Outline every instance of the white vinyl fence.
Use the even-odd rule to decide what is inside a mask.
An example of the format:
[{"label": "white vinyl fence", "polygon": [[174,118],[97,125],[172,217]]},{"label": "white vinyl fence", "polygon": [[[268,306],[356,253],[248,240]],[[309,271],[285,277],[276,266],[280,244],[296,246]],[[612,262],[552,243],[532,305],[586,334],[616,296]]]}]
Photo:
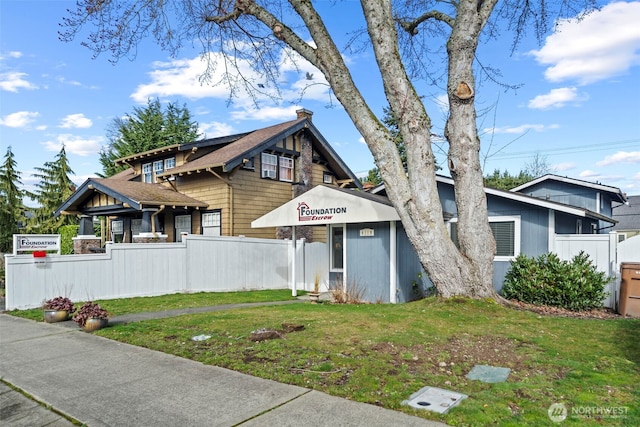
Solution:
[{"label": "white vinyl fence", "polygon": [[[291,267],[293,260],[292,242],[284,240],[186,235],[181,243],[108,244],[104,254],[72,255],[48,255],[44,260],[27,255],[5,255],[6,295],[6,310],[35,308],[41,306],[44,301],[59,295],[68,297],[75,301],[143,296],[153,296],[183,292],[216,292],[246,290],[287,289],[291,287]],[[315,274],[328,279],[328,255],[325,243],[309,243],[299,240],[296,246],[296,289],[312,290]]]},{"label": "white vinyl fence", "polygon": [[555,235],[555,251],[562,260],[569,260],[583,250],[588,255],[599,271],[605,272],[609,276],[614,277],[605,290],[609,293],[609,297],[605,299],[604,306],[614,309],[618,309],[618,302],[620,286],[620,263],[625,262],[640,262],[640,236],[636,236],[619,243],[615,231],[608,234],[576,235]]}]

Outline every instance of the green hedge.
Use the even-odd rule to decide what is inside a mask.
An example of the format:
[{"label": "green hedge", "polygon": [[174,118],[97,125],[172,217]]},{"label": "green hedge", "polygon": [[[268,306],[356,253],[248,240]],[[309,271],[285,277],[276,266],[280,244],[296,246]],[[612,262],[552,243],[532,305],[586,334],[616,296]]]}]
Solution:
[{"label": "green hedge", "polygon": [[67,225],[65,226],[61,226],[58,230],[58,232],[61,236],[61,254],[65,255],[74,253],[73,244],[73,238],[76,237],[79,230],[79,225]]},{"label": "green hedge", "polygon": [[586,253],[581,252],[570,261],[562,261],[553,253],[544,254],[536,258],[520,255],[513,261],[510,269],[506,275],[502,293],[505,298],[533,304],[558,307],[576,311],[588,310],[602,307],[603,300],[609,294],[603,289],[611,279],[605,273],[597,271]]}]

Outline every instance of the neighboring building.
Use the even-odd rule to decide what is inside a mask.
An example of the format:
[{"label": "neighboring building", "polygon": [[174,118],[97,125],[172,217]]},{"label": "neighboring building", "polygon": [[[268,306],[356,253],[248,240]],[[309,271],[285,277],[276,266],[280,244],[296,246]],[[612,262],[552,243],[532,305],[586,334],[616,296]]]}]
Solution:
[{"label": "neighboring building", "polygon": [[[130,166],[125,171],[106,179],[90,178],[57,210],[56,214],[78,214],[82,216],[80,235],[92,234],[91,217],[99,216],[108,218],[107,239],[119,242],[146,241],[161,236],[163,241],[180,241],[182,233],[272,238],[289,236],[290,230],[273,228],[257,230],[250,227],[251,221],[319,184],[340,187],[361,188],[361,184],[353,172],[348,168],[313,124],[311,111],[297,110],[297,119],[249,132],[168,146],[118,159],[117,163]],[[298,237],[315,238],[302,230]],[[324,239],[324,233],[319,233],[317,238]]]},{"label": "neighboring building", "polygon": [[614,226],[612,230],[617,232],[618,236],[618,243],[629,238],[640,234],[640,195],[636,195],[634,196],[628,196],[628,203],[618,205],[613,207],[613,217],[618,223]]},{"label": "neighboring building", "polygon": [[[596,213],[604,215],[610,218],[614,216],[613,209],[616,204],[627,202],[627,197],[619,188],[552,174],[548,174],[510,190],[534,197],[586,209]],[[575,224],[565,224],[568,228],[563,230],[561,234],[568,234],[575,225],[574,234],[598,234],[612,231],[613,223],[606,221],[592,222],[588,224],[589,229],[584,229],[587,225],[578,220]]]},{"label": "neighboring building", "polygon": [[[331,281],[342,281],[347,287],[355,284],[365,292],[365,300],[372,302],[404,302],[419,297],[431,286],[405,233],[396,211],[386,197],[384,185],[371,189],[371,193],[318,187],[296,198],[253,222],[253,227],[259,227],[309,224],[324,225],[328,237]],[[585,208],[534,197],[516,192],[485,188],[490,224],[498,248],[494,260],[494,289],[500,291],[511,262],[520,254],[534,257],[554,250],[555,234],[590,234],[597,231],[607,233],[615,222],[611,217]],[[457,211],[454,195],[453,179],[437,175],[438,190],[443,210],[443,219],[447,224],[454,242],[457,234]],[[314,218],[300,213],[300,206],[305,206],[306,212],[317,213]],[[626,196],[612,189],[611,194],[617,194],[619,199],[626,201]],[[610,203],[608,194],[599,196]],[[326,214],[322,209],[327,207],[334,209]],[[566,187],[575,191],[580,187]]]}]

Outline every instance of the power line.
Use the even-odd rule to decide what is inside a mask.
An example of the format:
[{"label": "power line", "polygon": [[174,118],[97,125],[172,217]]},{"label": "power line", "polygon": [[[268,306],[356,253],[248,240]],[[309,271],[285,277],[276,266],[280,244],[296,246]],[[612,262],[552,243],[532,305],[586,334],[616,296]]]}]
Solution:
[{"label": "power line", "polygon": [[568,154],[582,152],[605,151],[614,148],[622,148],[628,145],[636,144],[635,148],[640,148],[636,145],[640,143],[640,139],[634,139],[630,140],[616,141],[609,142],[566,147],[540,149],[532,151],[512,152],[507,152],[496,154],[492,157],[502,159],[513,159],[529,157],[536,154]]}]

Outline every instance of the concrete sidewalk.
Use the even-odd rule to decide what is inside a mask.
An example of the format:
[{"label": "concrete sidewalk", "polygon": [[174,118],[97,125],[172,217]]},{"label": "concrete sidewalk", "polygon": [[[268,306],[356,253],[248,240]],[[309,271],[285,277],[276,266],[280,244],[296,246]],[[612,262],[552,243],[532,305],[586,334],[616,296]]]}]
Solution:
[{"label": "concrete sidewalk", "polygon": [[[182,426],[364,426],[371,427],[408,426],[445,426],[438,423],[371,405],[350,401],[307,389],[258,378],[151,350],[109,340],[65,325],[41,323],[0,314],[0,378],[56,411],[51,411],[42,406],[34,407],[34,402],[0,383],[0,424],[15,426],[67,426],[72,424],[54,412],[64,414],[89,426],[137,426],[169,427]],[[115,317],[114,321],[126,321]]]}]

